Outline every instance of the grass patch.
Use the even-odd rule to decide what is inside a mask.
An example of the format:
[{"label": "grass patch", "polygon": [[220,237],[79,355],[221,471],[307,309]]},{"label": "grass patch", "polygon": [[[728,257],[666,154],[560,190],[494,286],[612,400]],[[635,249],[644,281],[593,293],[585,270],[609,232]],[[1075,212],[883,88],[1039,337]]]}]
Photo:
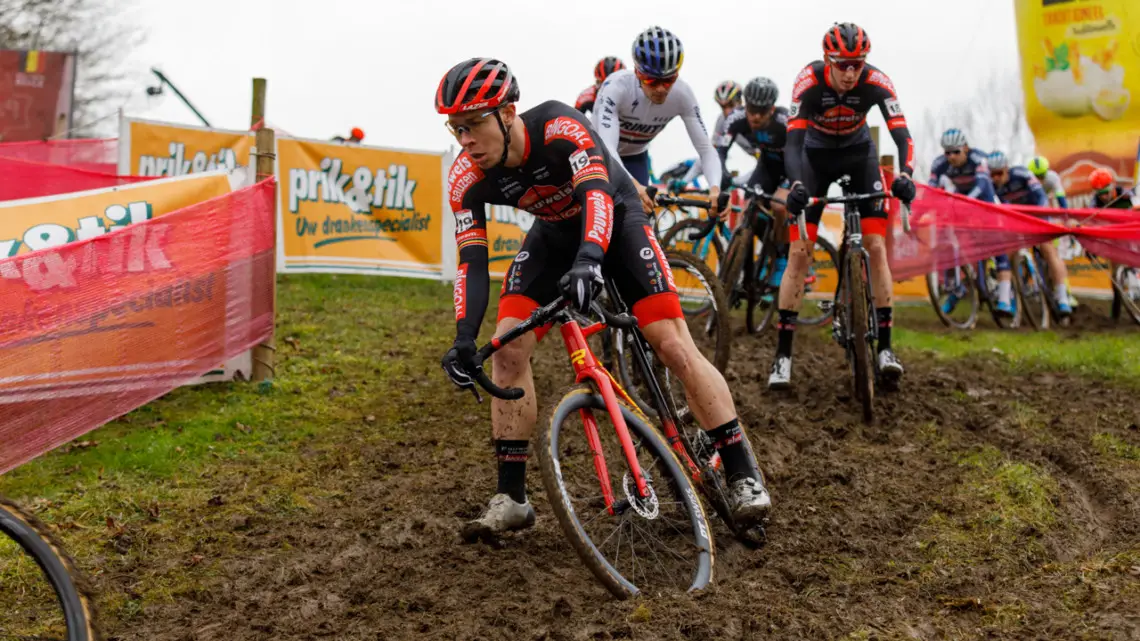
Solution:
[{"label": "grass patch", "polygon": [[1095,448],[1104,455],[1134,461],[1140,461],[1140,446],[1133,445],[1125,441],[1119,437],[1108,433],[1100,433],[1092,436],[1092,442]]},{"label": "grass patch", "polygon": [[1124,383],[1140,388],[1140,343],[1134,336],[1119,334],[1082,334],[1079,342],[1064,340],[1064,336],[1052,332],[1006,331],[991,331],[979,330],[952,334],[910,330],[896,325],[894,335],[904,351],[929,351],[939,358],[960,358],[999,350],[1008,368],[1015,373],[1050,371],[1067,371],[1084,376]]},{"label": "grass patch", "polygon": [[1041,550],[1036,539],[1054,524],[1056,516],[1055,497],[1060,496],[1057,481],[1045,472],[1031,465],[1009,459],[997,449],[987,446],[962,455],[958,462],[966,471],[960,484],[951,490],[945,502],[946,509],[936,512],[925,525],[923,538],[919,545],[936,563],[952,565],[974,565],[982,563],[1008,563],[1019,553],[1033,553]]}]

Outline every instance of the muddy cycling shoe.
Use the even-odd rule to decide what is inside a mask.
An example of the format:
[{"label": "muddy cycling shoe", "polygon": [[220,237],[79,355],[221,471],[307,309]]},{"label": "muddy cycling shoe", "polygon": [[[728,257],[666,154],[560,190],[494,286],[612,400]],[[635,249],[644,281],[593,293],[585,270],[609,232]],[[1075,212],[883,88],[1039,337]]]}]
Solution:
[{"label": "muddy cycling shoe", "polygon": [[995,306],[995,310],[998,315],[1005,317],[1013,317],[1014,313],[1013,303],[1009,301],[998,301]]},{"label": "muddy cycling shoe", "polygon": [[480,518],[467,522],[461,532],[461,536],[465,542],[470,543],[480,540],[493,541],[506,532],[526,529],[534,526],[536,518],[533,508],[529,502],[518,504],[507,494],[496,494],[490,500],[488,508]]},{"label": "muddy cycling shoe", "polygon": [[771,497],[761,481],[746,477],[733,481],[730,487],[728,499],[733,516],[738,523],[749,524],[755,524],[760,523],[771,508]]},{"label": "muddy cycling shoe", "polygon": [[785,390],[790,388],[791,368],[792,362],[790,357],[782,356],[778,356],[772,366],[770,376],[768,380],[768,388],[771,390]]},{"label": "muddy cycling shoe", "polygon": [[891,349],[884,349],[878,353],[878,362],[879,370],[886,381],[896,381],[902,376],[904,369],[901,363]]}]

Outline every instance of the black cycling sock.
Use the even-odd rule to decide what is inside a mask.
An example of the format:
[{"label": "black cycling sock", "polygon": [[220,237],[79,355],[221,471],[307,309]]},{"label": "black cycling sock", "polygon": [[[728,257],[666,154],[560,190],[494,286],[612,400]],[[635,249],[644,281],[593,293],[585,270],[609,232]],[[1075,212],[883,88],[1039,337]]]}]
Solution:
[{"label": "black cycling sock", "polygon": [[497,493],[507,493],[516,503],[525,503],[527,500],[525,484],[526,474],[526,465],[528,454],[528,440],[500,440],[496,439],[495,446],[498,463],[498,486]]},{"label": "black cycling sock", "polygon": [[738,418],[734,418],[729,422],[721,426],[708,431],[707,435],[713,441],[714,447],[720,455],[726,477],[730,483],[741,477],[757,478],[756,467],[744,440],[744,434]]},{"label": "black cycling sock", "polygon": [[777,356],[791,357],[795,329],[798,321],[798,312],[781,309],[777,311],[779,315],[777,327],[778,333]]},{"label": "black cycling sock", "polygon": [[876,314],[878,322],[878,351],[882,351],[891,348],[891,329],[893,325],[893,308],[890,307],[876,308]]}]

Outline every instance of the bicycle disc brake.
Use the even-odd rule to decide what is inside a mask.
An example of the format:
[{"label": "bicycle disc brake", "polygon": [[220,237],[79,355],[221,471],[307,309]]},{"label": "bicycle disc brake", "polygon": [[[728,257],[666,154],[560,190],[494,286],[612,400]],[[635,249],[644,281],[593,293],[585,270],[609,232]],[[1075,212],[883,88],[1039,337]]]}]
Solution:
[{"label": "bicycle disc brake", "polygon": [[626,504],[639,515],[648,520],[656,519],[659,515],[659,502],[649,476],[645,473],[647,487],[649,491],[649,496],[645,498],[639,498],[636,484],[631,474],[627,470],[623,477],[623,489],[626,495]]}]

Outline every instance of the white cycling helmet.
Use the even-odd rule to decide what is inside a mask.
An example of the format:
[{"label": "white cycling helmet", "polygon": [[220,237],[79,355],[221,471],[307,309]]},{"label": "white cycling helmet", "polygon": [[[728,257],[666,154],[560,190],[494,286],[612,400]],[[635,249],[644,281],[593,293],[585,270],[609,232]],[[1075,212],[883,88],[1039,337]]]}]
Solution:
[{"label": "white cycling helmet", "polygon": [[952,128],[945,131],[941,137],[941,146],[945,149],[953,149],[969,145],[965,135],[960,129]]},{"label": "white cycling helmet", "polygon": [[990,170],[1005,170],[1009,168],[1009,160],[1005,153],[1000,151],[994,151],[987,156],[987,160],[986,162]]}]

